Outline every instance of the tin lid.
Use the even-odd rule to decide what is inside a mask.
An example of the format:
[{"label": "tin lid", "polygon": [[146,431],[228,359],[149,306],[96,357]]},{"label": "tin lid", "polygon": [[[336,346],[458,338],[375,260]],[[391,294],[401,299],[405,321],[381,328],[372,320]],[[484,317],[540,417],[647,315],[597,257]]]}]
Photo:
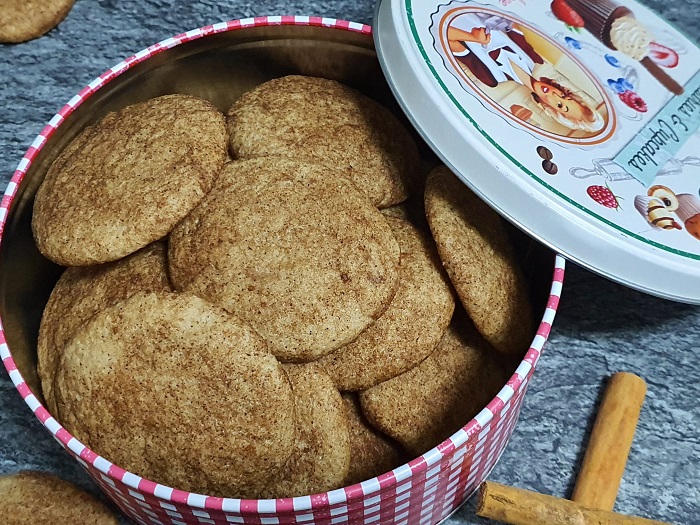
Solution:
[{"label": "tin lid", "polygon": [[376,47],[387,79],[409,119],[444,162],[494,209],[538,240],[592,271],[644,292],[677,301],[700,304],[700,49],[681,33],[640,4],[625,0],[624,5],[608,0],[494,0],[470,1],[383,0],[378,6],[374,26]]}]

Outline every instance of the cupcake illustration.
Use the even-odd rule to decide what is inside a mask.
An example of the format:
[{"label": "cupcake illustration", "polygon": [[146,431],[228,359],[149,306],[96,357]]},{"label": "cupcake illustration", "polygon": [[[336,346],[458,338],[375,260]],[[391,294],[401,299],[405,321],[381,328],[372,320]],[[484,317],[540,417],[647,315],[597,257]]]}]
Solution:
[{"label": "cupcake illustration", "polygon": [[679,204],[678,198],[671,190],[664,186],[656,185],[649,189],[647,195],[639,195],[635,196],[634,205],[637,210],[647,221],[654,229],[665,230],[682,229],[682,227],[676,220],[674,215],[678,208]]},{"label": "cupcake illustration", "polygon": [[631,10],[610,0],[565,0],[567,4],[583,21],[583,26],[601,42],[610,49],[618,51],[641,64],[667,89],[676,95],[684,93],[684,88],[668,75],[650,56],[654,44],[652,34],[642,23],[637,20]]},{"label": "cupcake illustration", "polygon": [[[648,189],[647,196],[635,196],[635,208],[654,228],[666,230],[684,229],[693,237],[700,240],[700,199],[691,194],[677,194],[668,187],[661,185],[655,185]],[[675,220],[674,216],[682,222],[683,227]]]}]

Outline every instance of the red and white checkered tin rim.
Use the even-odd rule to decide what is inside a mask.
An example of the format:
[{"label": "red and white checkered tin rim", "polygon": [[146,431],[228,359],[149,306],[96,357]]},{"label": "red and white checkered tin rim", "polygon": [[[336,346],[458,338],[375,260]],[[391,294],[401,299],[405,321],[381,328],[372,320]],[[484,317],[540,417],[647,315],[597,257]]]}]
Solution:
[{"label": "red and white checkered tin rim", "polygon": [[[471,494],[492,469],[506,445],[518,417],[524,394],[550,332],[558,306],[564,278],[565,260],[558,254],[555,259],[551,288],[545,311],[531,346],[515,372],[494,399],[476,416],[452,436],[416,459],[391,471],[358,484],[319,494],[290,498],[255,500],[214,497],[177,490],[137,476],[110,462],[85,446],[58,423],[32,392],[17,368],[6,341],[4,329],[0,318],[0,358],[16,388],[34,414],[68,452],[72,454],[126,514],[141,523],[161,524],[214,523],[250,523],[258,525],[296,523],[307,525],[333,525],[341,523],[435,524],[447,517]],[[94,79],[65,105],[40,132],[19,163],[0,203],[0,244],[10,207],[20,184],[37,154],[65,119],[97,90],[135,65],[169,48],[213,34],[253,27],[284,25],[319,26],[371,35],[371,26],[330,18],[302,16],[267,16],[228,21],[198,28],[164,40],[134,54]]]}]

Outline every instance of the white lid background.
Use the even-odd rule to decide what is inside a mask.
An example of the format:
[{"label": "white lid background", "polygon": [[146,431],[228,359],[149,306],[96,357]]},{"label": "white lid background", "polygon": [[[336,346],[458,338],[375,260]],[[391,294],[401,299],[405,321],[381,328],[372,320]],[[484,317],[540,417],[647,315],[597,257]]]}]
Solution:
[{"label": "white lid background", "polygon": [[[624,2],[641,24],[649,29],[655,42],[675,53],[678,60],[667,60],[662,70],[686,88],[684,94],[676,97],[639,62],[605,46],[586,30],[573,31],[551,13],[549,0],[432,1],[386,0],[379,6],[375,26],[375,40],[386,75],[409,118],[444,161],[495,209],[538,239],[582,265],[632,287],[670,299],[700,303],[700,240],[689,233],[685,221],[700,211],[700,91],[700,48],[640,4]],[[543,60],[530,76],[554,78],[602,117],[602,121],[582,130],[555,121],[528,98],[533,90],[504,67],[491,72],[501,80],[494,88],[481,83],[448,47],[445,28],[452,26],[468,29],[479,21],[491,26],[491,45],[483,47],[486,52],[499,47],[499,38],[515,30]],[[648,213],[657,203],[648,194],[654,185],[662,185],[678,197],[682,209],[660,208]],[[637,173],[628,155],[613,161],[634,140],[626,151],[640,152],[633,163],[659,164],[653,181]],[[554,175],[544,170],[538,146],[548,147],[558,170]],[[528,109],[533,115],[526,122],[514,114],[513,106]],[[513,62],[528,67],[528,59],[516,50]],[[505,49],[509,53],[522,42],[521,38]],[[646,108],[629,106],[641,98]],[[650,221],[656,219],[669,230],[653,226]],[[480,52],[479,44],[469,43],[469,50]],[[660,155],[667,149],[674,156],[668,160]],[[504,65],[501,54],[496,64]],[[607,201],[601,198],[610,189]]]}]

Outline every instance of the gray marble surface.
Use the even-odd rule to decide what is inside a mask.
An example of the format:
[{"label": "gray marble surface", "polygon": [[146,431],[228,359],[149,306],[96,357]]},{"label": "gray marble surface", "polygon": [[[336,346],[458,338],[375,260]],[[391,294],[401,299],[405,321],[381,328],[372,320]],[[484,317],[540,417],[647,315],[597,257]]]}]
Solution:
[{"label": "gray marble surface", "polygon": [[[607,377],[618,371],[636,372],[648,382],[649,388],[615,510],[677,524],[700,525],[700,307],[673,303],[635,292],[568,264],[563,297],[551,337],[527,395],[513,438],[489,479],[558,496],[570,496],[599,399]],[[73,10],[59,27],[38,40],[15,46],[0,46],[0,173],[3,189],[25,150],[55,112],[94,77],[136,51],[179,32],[214,22],[259,15],[284,14],[323,15],[371,24],[373,2],[369,0],[277,1],[77,0]],[[0,474],[30,468],[52,471],[94,492],[95,486],[39,424],[4,373],[0,377]],[[700,33],[700,0],[646,0],[647,4],[697,40]],[[473,503],[468,503],[448,521],[452,525],[487,524],[474,515]]]}]

